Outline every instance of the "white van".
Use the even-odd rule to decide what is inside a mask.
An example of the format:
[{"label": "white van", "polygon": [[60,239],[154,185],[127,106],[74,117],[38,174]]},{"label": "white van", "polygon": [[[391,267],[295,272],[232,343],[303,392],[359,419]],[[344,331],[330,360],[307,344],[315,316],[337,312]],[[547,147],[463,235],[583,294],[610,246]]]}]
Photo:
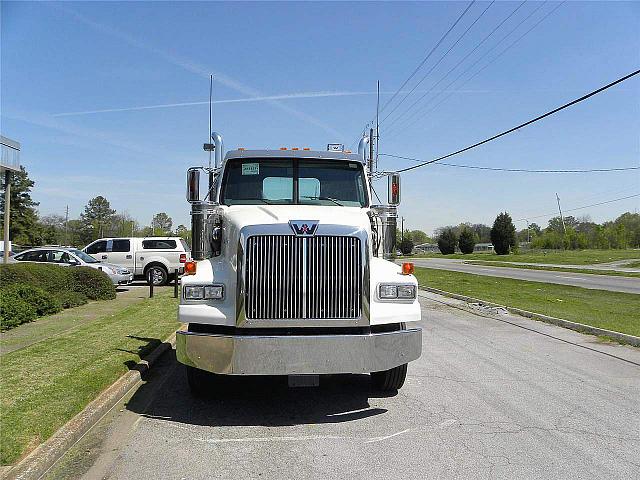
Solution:
[{"label": "white van", "polygon": [[131,237],[127,238],[100,238],[87,246],[82,250],[100,262],[106,262],[122,266],[130,270],[136,278],[152,279],[154,285],[164,285],[174,277],[176,269],[180,275],[184,270],[184,263],[191,260],[190,248],[185,240],[180,237]]}]

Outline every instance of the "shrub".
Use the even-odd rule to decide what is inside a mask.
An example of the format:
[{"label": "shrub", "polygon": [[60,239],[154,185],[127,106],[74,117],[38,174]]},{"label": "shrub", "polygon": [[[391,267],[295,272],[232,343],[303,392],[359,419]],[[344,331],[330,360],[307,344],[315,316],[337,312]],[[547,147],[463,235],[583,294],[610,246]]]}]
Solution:
[{"label": "shrub", "polygon": [[452,254],[455,253],[455,248],[458,241],[457,236],[455,232],[452,228],[446,227],[448,228],[443,229],[438,237],[437,241],[440,252],[444,255]]},{"label": "shrub", "polygon": [[460,251],[464,254],[468,254],[473,253],[476,242],[476,237],[475,232],[468,228],[464,228],[461,232],[459,237],[458,244]]},{"label": "shrub", "polygon": [[405,238],[400,244],[400,251],[401,251],[403,255],[409,255],[413,252],[414,245],[413,241],[407,238]]},{"label": "shrub", "polygon": [[72,291],[67,291],[63,292],[58,292],[56,295],[57,300],[58,300],[63,308],[70,308],[82,305],[88,303],[88,298],[83,293]]},{"label": "shrub", "polygon": [[37,318],[37,312],[35,308],[24,300],[14,291],[7,289],[2,289],[0,292],[0,330],[6,330],[17,326],[21,324],[33,321]]},{"label": "shrub", "polygon": [[28,284],[14,284],[2,289],[10,296],[17,296],[35,309],[38,316],[42,316],[56,313],[63,309],[59,301],[51,294],[38,287]]},{"label": "shrub", "polygon": [[71,267],[63,267],[56,265],[52,265],[32,263],[15,263],[17,264],[0,265],[0,285],[3,287],[14,284],[26,284],[35,285],[48,292],[53,292],[66,291],[72,289],[72,282]]},{"label": "shrub", "polygon": [[499,255],[505,255],[509,253],[511,249],[516,247],[516,231],[511,218],[507,212],[499,214],[496,218],[490,233],[491,239],[495,252]]},{"label": "shrub", "polygon": [[88,267],[69,267],[73,276],[72,283],[72,290],[76,292],[81,293],[91,300],[106,300],[116,298],[116,290],[109,277],[104,273],[98,270]]}]

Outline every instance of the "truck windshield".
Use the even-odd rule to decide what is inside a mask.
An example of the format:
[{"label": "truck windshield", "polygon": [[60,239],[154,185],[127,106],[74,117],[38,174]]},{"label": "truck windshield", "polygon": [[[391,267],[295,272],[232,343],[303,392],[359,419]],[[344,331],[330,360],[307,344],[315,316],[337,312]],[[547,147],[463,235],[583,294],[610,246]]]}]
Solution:
[{"label": "truck windshield", "polygon": [[362,163],[340,160],[300,159],[237,159],[228,161],[222,183],[221,202],[226,205],[261,204],[277,205],[286,204],[295,204],[358,207],[366,207],[368,201],[365,185]]}]

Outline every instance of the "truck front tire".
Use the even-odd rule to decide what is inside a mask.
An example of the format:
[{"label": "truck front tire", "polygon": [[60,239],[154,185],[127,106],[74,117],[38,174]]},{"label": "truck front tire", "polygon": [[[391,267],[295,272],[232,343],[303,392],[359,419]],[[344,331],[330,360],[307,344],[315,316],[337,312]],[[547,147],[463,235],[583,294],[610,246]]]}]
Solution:
[{"label": "truck front tire", "polygon": [[378,390],[387,392],[399,390],[404,384],[406,377],[408,364],[404,364],[388,370],[377,372],[372,372],[371,377],[374,387]]}]

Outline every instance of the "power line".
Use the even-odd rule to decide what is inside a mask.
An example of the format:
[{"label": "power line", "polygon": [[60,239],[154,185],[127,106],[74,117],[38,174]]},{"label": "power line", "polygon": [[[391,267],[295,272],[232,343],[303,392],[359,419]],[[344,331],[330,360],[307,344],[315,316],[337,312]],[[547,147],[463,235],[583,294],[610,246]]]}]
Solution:
[{"label": "power line", "polygon": [[[511,168],[489,167],[469,165],[454,164],[439,162],[438,165],[460,168],[495,171],[515,172],[538,173],[583,173],[606,172],[621,171],[636,170],[640,170],[640,166],[604,168],[588,169],[523,169]],[[424,160],[415,158],[390,154],[381,153],[378,155],[389,157],[419,162],[424,162]]]},{"label": "power line", "polygon": [[[426,92],[409,106],[405,111],[394,119],[388,126],[389,127],[395,123],[410,111],[416,105],[430,93],[447,77],[483,44],[487,40],[510,18],[527,2],[523,1],[487,35],[452,68],[437,82]],[[421,79],[421,81],[425,79],[426,75]],[[419,84],[419,83],[413,88],[415,89]],[[491,3],[487,8],[487,9],[492,5]]]},{"label": "power line", "polygon": [[381,112],[394,100],[397,95],[426,62],[446,38],[449,34],[466,14],[475,2],[475,0],[472,0],[469,4],[456,20],[440,39],[427,55],[398,89],[393,95],[385,104],[381,109]]},{"label": "power line", "polygon": [[[566,212],[570,212],[584,209],[592,207],[599,206],[616,202],[636,197],[640,197],[640,193],[631,195],[610,200],[588,205],[577,207],[570,209],[564,211]],[[525,218],[517,219],[513,221],[520,221],[529,220],[548,217],[557,215],[557,212],[553,212],[553,213],[535,216],[529,216]]]},{"label": "power line", "polygon": [[424,162],[414,166],[398,170],[398,172],[403,172],[413,170],[429,164],[434,163],[459,154],[490,142],[515,131],[541,120],[558,112],[583,101],[608,89],[640,73],[640,69],[633,72],[591,92],[581,97],[552,110],[532,119],[514,127],[479,142],[443,156]]},{"label": "power line", "polygon": [[492,0],[489,4],[477,17],[438,60],[411,89],[379,123],[382,123],[399,108],[402,103],[408,98],[427,77],[457,45],[466,35],[471,29],[484,15],[493,5],[496,0]]},{"label": "power line", "polygon": [[[446,91],[455,83],[468,72],[474,68],[484,58],[493,51],[548,2],[544,0],[512,29],[474,62],[465,69],[440,92],[419,109],[415,111],[407,118],[408,122],[404,122],[404,127],[401,126],[400,129],[408,127],[412,124],[411,120],[419,116],[423,116],[431,112],[453,95],[454,91],[450,93],[431,109],[425,110],[438,96]],[[465,85],[510,49],[565,3],[565,0],[552,9],[506,48],[504,49],[483,67],[462,83],[458,88],[460,88]]]}]

